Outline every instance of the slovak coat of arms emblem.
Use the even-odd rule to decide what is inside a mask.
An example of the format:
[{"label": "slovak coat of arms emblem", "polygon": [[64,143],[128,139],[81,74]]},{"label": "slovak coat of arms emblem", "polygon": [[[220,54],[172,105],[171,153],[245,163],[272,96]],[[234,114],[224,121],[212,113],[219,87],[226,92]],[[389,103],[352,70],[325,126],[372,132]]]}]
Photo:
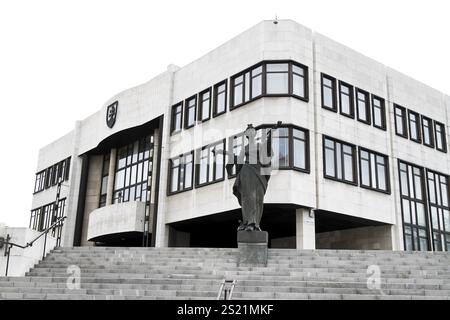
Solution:
[{"label": "slovak coat of arms emblem", "polygon": [[106,118],[106,123],[109,128],[112,128],[114,125],[116,121],[118,108],[118,101],[116,101],[107,107]]}]

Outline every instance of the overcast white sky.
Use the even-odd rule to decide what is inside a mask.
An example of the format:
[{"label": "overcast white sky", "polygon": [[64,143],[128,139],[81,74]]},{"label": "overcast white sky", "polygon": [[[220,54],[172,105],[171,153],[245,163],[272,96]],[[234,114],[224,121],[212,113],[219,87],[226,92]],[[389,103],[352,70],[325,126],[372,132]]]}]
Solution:
[{"label": "overcast white sky", "polygon": [[182,66],[201,56],[262,20],[274,18],[276,13],[280,19],[292,19],[391,67],[450,95],[450,1],[446,0],[379,0],[375,1],[357,0],[301,1],[273,0],[179,1],[169,0],[149,1],[127,0],[1,0],[0,5],[0,122],[1,146],[0,221],[12,226],[27,226],[39,148],[53,141],[73,128],[75,120],[84,118],[98,110],[109,97],[120,91],[145,82],[165,69],[171,63]]}]

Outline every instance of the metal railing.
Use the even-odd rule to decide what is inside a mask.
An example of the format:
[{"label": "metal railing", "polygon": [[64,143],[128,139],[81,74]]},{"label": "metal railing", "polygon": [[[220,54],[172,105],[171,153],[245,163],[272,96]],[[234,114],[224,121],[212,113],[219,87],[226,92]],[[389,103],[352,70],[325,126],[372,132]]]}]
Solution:
[{"label": "metal railing", "polygon": [[56,247],[60,246],[61,242],[62,226],[63,228],[64,220],[68,217],[64,216],[56,219],[56,221],[50,226],[41,232],[42,233],[30,242],[23,246],[12,242],[10,242],[11,238],[9,234],[7,235],[6,240],[2,243],[5,247],[5,252],[4,254],[7,258],[5,276],[7,276],[9,267],[10,253],[12,247],[15,247],[23,249],[33,246],[33,244],[43,236],[45,236],[43,250],[42,259],[46,258],[45,257],[47,241],[48,234],[51,230],[55,230],[56,240]]},{"label": "metal railing", "polygon": [[219,290],[217,297],[217,300],[221,300],[222,292],[223,294],[223,300],[231,300],[232,298],[233,291],[235,287],[237,281],[235,280],[225,280],[225,279],[221,282]]}]

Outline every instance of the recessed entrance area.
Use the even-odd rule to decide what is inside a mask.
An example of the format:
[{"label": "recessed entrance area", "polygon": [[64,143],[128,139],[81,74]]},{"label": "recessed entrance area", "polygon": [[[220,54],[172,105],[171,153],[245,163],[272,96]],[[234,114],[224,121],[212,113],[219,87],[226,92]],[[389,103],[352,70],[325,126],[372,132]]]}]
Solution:
[{"label": "recessed entrance area", "polygon": [[[237,229],[239,225],[238,220],[241,220],[241,210],[238,209],[174,223],[170,224],[169,233],[169,247],[206,247],[237,248]],[[269,233],[269,248],[295,248],[296,220],[295,209],[289,206],[275,205],[265,205],[263,216],[261,222],[261,228]]]},{"label": "recessed entrance area", "polygon": [[338,249],[361,250],[392,250],[392,225],[379,222],[338,213],[320,210],[315,210],[316,242],[316,249]]}]

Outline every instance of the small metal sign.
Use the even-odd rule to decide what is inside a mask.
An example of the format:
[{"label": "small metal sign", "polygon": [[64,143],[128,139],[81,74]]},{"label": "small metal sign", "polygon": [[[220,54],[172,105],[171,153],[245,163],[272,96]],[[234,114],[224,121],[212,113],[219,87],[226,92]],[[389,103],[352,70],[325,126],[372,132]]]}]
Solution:
[{"label": "small metal sign", "polygon": [[112,128],[114,125],[116,121],[118,108],[118,101],[115,101],[115,102],[108,106],[107,108],[106,119],[106,123],[109,128]]}]

